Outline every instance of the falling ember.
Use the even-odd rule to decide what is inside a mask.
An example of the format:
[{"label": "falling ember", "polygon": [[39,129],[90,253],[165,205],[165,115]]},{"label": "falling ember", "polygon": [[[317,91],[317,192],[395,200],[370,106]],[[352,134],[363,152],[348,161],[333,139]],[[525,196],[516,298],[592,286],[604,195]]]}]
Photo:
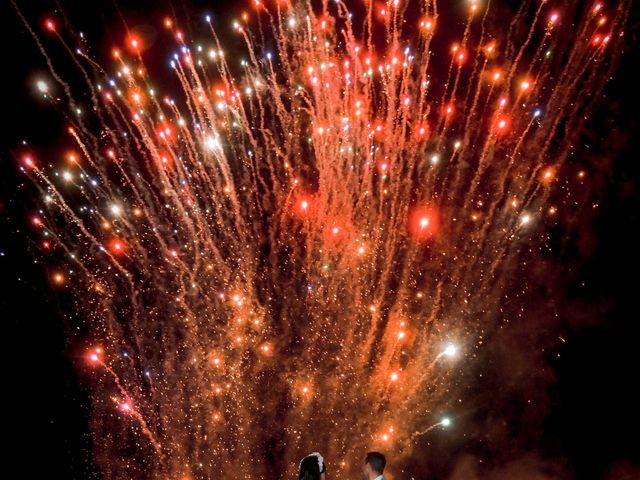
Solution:
[{"label": "falling ember", "polygon": [[427,18],[422,20],[421,20],[419,24],[421,28],[427,31],[432,31],[434,27],[434,23],[433,19]]},{"label": "falling ember", "polygon": [[554,180],[554,169],[551,167],[547,167],[549,168],[544,169],[542,173],[542,181],[545,183],[549,183]]},{"label": "falling ember", "polygon": [[[438,220],[434,209],[429,207],[418,207],[413,210],[409,217],[409,231],[412,237],[421,240],[429,239],[437,233],[438,225]],[[433,155],[431,158],[432,163],[435,163]],[[437,163],[437,155],[435,158]]]},{"label": "falling ember", "polygon": [[[97,462],[105,478],[249,478],[294,477],[300,453],[319,449],[331,459],[356,458],[379,443],[400,461],[410,455],[417,436],[451,426],[450,417],[434,418],[432,412],[455,412],[466,392],[460,369],[495,331],[507,290],[524,288],[509,273],[552,214],[567,211],[556,175],[569,171],[567,182],[586,182],[588,177],[568,162],[580,128],[564,128],[587,116],[619,56],[627,0],[611,11],[599,2],[576,29],[551,28],[564,22],[555,11],[543,10],[538,23],[525,24],[536,13],[537,2],[526,2],[517,16],[505,22],[489,3],[472,1],[442,16],[428,1],[419,17],[410,18],[405,2],[360,2],[368,15],[351,15],[342,2],[284,4],[252,0],[253,13],[227,19],[219,32],[211,16],[199,14],[200,25],[181,25],[180,17],[155,20],[165,41],[152,42],[145,36],[123,34],[104,67],[83,51],[64,66],[58,56],[45,80],[28,83],[45,105],[60,91],[65,147],[45,157],[24,147],[16,159],[17,169],[37,186],[42,205],[26,218],[49,267],[46,274],[54,290],[66,284],[82,319],[80,344],[101,345],[82,354],[92,377],[92,430]],[[65,82],[65,72],[80,65],[90,81],[86,91]],[[65,32],[46,35],[47,42],[66,42],[75,35],[65,21]],[[356,462],[343,462],[345,478],[359,473]],[[449,339],[470,352],[462,363],[459,349]],[[567,61],[545,61],[552,51]],[[606,32],[597,24],[606,12]],[[53,20],[45,20],[45,29],[55,31]],[[578,18],[562,9],[562,18]]]},{"label": "falling ember", "polygon": [[132,51],[137,52],[141,49],[142,43],[141,45],[141,41],[138,37],[134,36],[131,36],[128,42],[129,46]]},{"label": "falling ember", "polygon": [[314,208],[314,201],[310,196],[302,194],[304,195],[299,195],[294,204],[294,210],[297,217],[304,219],[308,219],[312,215]]},{"label": "falling ember", "polygon": [[496,133],[501,134],[501,135],[506,133],[509,127],[509,120],[508,118],[504,116],[499,116],[495,121],[495,129]]},{"label": "falling ember", "polygon": [[126,247],[123,241],[119,238],[115,238],[110,241],[109,246],[110,251],[114,254],[119,255],[125,253]]}]

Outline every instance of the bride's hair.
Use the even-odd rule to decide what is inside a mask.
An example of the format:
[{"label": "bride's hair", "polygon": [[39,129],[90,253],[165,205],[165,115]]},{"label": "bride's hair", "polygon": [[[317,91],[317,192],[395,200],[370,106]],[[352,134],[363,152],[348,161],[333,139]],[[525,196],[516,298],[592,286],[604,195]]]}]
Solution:
[{"label": "bride's hair", "polygon": [[305,457],[300,463],[299,468],[299,480],[321,480],[321,474],[326,472],[326,470],[322,456],[319,453],[315,452]]}]

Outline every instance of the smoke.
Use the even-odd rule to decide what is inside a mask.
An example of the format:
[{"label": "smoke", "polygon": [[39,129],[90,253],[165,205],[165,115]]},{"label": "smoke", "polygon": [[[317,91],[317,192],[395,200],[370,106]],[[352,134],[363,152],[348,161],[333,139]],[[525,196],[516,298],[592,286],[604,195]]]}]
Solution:
[{"label": "smoke", "polygon": [[518,458],[499,465],[488,465],[480,459],[472,455],[462,455],[458,460],[448,480],[545,480],[570,479],[565,460],[544,458],[536,453],[528,453]]}]

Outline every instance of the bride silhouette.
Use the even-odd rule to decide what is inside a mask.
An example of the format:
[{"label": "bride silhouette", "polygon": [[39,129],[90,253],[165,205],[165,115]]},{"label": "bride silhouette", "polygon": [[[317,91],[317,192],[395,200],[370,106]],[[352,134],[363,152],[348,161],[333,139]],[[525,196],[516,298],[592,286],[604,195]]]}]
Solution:
[{"label": "bride silhouette", "polygon": [[299,467],[299,480],[325,480],[326,468],[323,457],[317,452],[313,452],[301,460]]}]

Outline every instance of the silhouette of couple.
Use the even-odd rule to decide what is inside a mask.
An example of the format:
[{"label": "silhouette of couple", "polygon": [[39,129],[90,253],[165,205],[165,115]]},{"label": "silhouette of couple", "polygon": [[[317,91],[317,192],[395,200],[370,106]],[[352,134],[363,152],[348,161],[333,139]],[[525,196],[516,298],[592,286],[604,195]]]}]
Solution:
[{"label": "silhouette of couple", "polygon": [[[323,458],[320,453],[314,452],[302,459],[299,466],[299,480],[326,480],[326,465]],[[362,470],[364,480],[384,480],[383,472],[386,465],[386,458],[382,453],[376,452],[367,452]]]}]

